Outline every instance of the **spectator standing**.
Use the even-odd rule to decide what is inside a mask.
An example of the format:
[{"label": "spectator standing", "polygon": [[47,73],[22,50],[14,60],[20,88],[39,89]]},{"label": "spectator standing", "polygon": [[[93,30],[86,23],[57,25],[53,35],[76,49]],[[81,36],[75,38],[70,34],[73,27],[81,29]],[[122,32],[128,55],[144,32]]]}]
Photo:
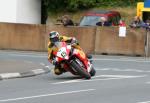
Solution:
[{"label": "spectator standing", "polygon": [[124,19],[120,19],[119,24],[119,26],[124,26],[125,28],[126,24]]},{"label": "spectator standing", "polygon": [[129,26],[132,28],[140,28],[143,23],[140,19],[140,17],[136,16],[135,15],[134,19]]},{"label": "spectator standing", "polygon": [[61,22],[62,22],[64,26],[73,26],[74,24],[69,15],[66,15],[62,16]]},{"label": "spectator standing", "polygon": [[112,24],[110,22],[109,23],[105,17],[101,17],[99,21],[99,22],[96,23],[97,26],[111,26]]},{"label": "spectator standing", "polygon": [[141,27],[142,25],[142,27],[148,29],[146,30],[150,30],[150,19],[148,19],[148,21],[147,19],[145,23],[142,23]]}]

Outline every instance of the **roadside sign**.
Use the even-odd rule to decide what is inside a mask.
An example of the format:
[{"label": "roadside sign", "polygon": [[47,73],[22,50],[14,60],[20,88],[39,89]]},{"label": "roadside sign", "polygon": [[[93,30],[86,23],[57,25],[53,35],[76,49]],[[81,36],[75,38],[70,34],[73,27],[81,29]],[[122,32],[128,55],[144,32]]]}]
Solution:
[{"label": "roadside sign", "polygon": [[124,26],[120,26],[119,29],[119,37],[126,37],[126,27]]},{"label": "roadside sign", "polygon": [[150,0],[145,0],[144,3],[144,7],[146,8],[150,8]]}]

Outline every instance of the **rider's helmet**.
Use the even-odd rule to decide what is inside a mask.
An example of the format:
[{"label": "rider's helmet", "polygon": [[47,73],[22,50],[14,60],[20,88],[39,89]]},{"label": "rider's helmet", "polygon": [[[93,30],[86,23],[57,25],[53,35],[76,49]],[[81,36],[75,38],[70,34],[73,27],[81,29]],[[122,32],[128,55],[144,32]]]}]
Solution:
[{"label": "rider's helmet", "polygon": [[56,31],[51,31],[49,34],[49,38],[51,43],[54,43],[59,41],[59,33]]}]

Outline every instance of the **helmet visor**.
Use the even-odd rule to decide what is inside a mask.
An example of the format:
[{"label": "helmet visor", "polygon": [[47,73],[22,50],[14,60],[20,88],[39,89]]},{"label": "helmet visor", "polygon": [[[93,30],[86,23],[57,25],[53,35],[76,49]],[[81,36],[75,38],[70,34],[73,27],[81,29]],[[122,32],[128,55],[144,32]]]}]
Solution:
[{"label": "helmet visor", "polygon": [[59,41],[58,37],[53,37],[55,38],[50,38],[50,40],[53,44],[54,43]]},{"label": "helmet visor", "polygon": [[53,38],[57,36],[56,33],[57,32],[53,32],[49,34],[49,38]]}]

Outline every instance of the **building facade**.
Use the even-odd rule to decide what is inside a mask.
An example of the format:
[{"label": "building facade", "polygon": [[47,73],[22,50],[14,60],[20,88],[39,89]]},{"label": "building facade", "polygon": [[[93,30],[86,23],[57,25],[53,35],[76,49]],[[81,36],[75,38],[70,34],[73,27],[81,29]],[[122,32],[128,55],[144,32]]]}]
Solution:
[{"label": "building facade", "polygon": [[41,24],[41,0],[0,0],[0,22],[18,23],[33,24]]}]

